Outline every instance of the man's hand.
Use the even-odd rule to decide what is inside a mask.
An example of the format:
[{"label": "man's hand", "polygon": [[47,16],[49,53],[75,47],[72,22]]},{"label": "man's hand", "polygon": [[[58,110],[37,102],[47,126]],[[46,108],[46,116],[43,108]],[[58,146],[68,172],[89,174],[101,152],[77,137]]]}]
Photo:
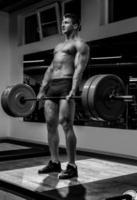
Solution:
[{"label": "man's hand", "polygon": [[71,91],[70,92],[66,97],[67,102],[68,101],[72,99],[71,98],[75,96],[75,92]]},{"label": "man's hand", "polygon": [[38,110],[41,110],[44,106],[44,101],[42,101],[42,97],[43,99],[45,95],[43,94],[45,93],[39,92],[37,96],[37,99],[41,99],[41,101],[38,101]]},{"label": "man's hand", "polygon": [[37,96],[37,99],[40,99],[44,98],[45,94],[43,92],[39,92]]}]

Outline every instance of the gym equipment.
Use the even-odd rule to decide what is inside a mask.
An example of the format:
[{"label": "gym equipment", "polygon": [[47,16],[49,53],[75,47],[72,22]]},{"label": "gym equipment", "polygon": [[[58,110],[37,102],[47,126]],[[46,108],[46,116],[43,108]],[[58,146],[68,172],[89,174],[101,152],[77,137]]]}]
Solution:
[{"label": "gym equipment", "polygon": [[137,200],[137,194],[135,190],[129,190],[125,192],[124,191],[123,195],[111,197],[106,199],[107,200]]},{"label": "gym equipment", "polygon": [[[86,81],[83,87],[81,94],[81,96],[73,96],[72,98],[76,100],[81,100],[83,106],[86,111],[91,115],[98,119],[104,120],[107,121],[112,121],[117,120],[120,115],[124,112],[125,108],[125,102],[131,102],[135,101],[135,97],[130,95],[126,95],[126,91],[124,83],[121,79],[121,78],[116,75],[112,74],[100,74],[102,75],[97,75],[93,76]],[[31,114],[35,110],[36,102],[37,101],[52,99],[64,99],[67,97],[45,97],[41,99],[36,98],[36,95],[34,91],[29,85],[25,84],[19,84],[12,86],[8,86],[3,92],[1,96],[1,104],[5,112],[9,115],[15,117],[25,117]]]},{"label": "gym equipment", "polygon": [[24,98],[35,98],[35,93],[34,91],[29,85],[25,84],[18,84],[14,86],[8,86],[4,92],[2,93],[1,100],[1,104],[3,108],[3,109],[9,116],[16,117],[25,117],[31,114],[34,110],[36,105],[36,101],[23,101]]},{"label": "gym equipment", "polygon": [[[83,105],[87,105],[90,112],[91,113],[92,113],[94,117],[98,119],[100,118],[107,121],[112,121],[117,119],[123,112],[125,108],[125,104],[122,97],[125,95],[125,86],[123,82],[118,76],[109,74],[110,75],[106,74],[102,75],[99,75],[91,77],[85,84],[83,88],[82,97],[83,103],[84,101]],[[119,99],[117,98],[118,96],[119,98]],[[87,109],[86,106],[85,109]]]}]

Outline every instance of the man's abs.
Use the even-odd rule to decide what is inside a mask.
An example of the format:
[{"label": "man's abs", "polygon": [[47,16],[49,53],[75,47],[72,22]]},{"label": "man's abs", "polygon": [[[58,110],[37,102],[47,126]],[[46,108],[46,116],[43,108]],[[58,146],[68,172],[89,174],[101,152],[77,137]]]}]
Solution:
[{"label": "man's abs", "polygon": [[53,66],[52,79],[62,78],[73,77],[74,69],[74,58],[71,56],[66,54],[58,53],[57,52],[57,56],[56,54],[53,61]]},{"label": "man's abs", "polygon": [[73,69],[72,71],[68,70],[65,70],[61,68],[62,69],[57,69],[53,71],[51,78],[52,80],[56,79],[60,79],[63,78],[61,79],[66,78],[72,78],[73,76]]}]

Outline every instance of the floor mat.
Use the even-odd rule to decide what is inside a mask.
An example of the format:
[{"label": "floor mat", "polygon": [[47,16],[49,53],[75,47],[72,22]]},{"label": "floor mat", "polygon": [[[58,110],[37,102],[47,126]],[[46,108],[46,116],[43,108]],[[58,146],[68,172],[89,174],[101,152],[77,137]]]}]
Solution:
[{"label": "floor mat", "polygon": [[[7,181],[13,184],[30,190],[34,192],[37,192],[46,196],[50,196],[62,200],[62,199],[69,200],[77,199],[82,200],[94,199],[95,200],[101,200],[107,198],[111,196],[123,194],[126,190],[133,189],[135,190],[137,187],[137,166],[133,165],[125,164],[109,161],[92,158],[88,159],[80,160],[76,161],[79,171],[79,176],[76,180],[76,178],[68,180],[58,180],[58,174],[56,173],[40,175],[37,173],[39,169],[43,167],[43,165],[12,170],[4,171],[0,172],[0,180]],[[62,165],[62,168],[65,169],[66,163],[65,161]]]}]

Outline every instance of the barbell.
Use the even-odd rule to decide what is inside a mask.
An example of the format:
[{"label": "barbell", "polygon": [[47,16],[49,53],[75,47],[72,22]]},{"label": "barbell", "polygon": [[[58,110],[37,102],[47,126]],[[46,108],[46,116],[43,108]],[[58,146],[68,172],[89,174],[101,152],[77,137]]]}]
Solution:
[{"label": "barbell", "polygon": [[[87,112],[93,117],[99,119],[107,121],[113,121],[118,119],[120,115],[124,112],[125,108],[125,102],[130,102],[134,101],[134,96],[130,95],[126,95],[126,92],[125,85],[122,79],[116,75],[112,74],[101,74],[99,75],[95,75],[89,78],[84,84],[82,89],[81,96],[73,96],[72,98],[78,100],[76,99],[80,99],[82,103],[83,109]],[[20,84],[9,86],[2,92],[1,99],[1,104],[4,111],[9,115],[13,117],[25,117],[31,114],[35,110],[36,104],[37,101],[42,100],[37,98],[36,99],[36,95],[32,87],[26,84],[21,84],[20,82]],[[41,99],[43,100],[52,99],[64,99],[67,97],[45,97]]]}]

